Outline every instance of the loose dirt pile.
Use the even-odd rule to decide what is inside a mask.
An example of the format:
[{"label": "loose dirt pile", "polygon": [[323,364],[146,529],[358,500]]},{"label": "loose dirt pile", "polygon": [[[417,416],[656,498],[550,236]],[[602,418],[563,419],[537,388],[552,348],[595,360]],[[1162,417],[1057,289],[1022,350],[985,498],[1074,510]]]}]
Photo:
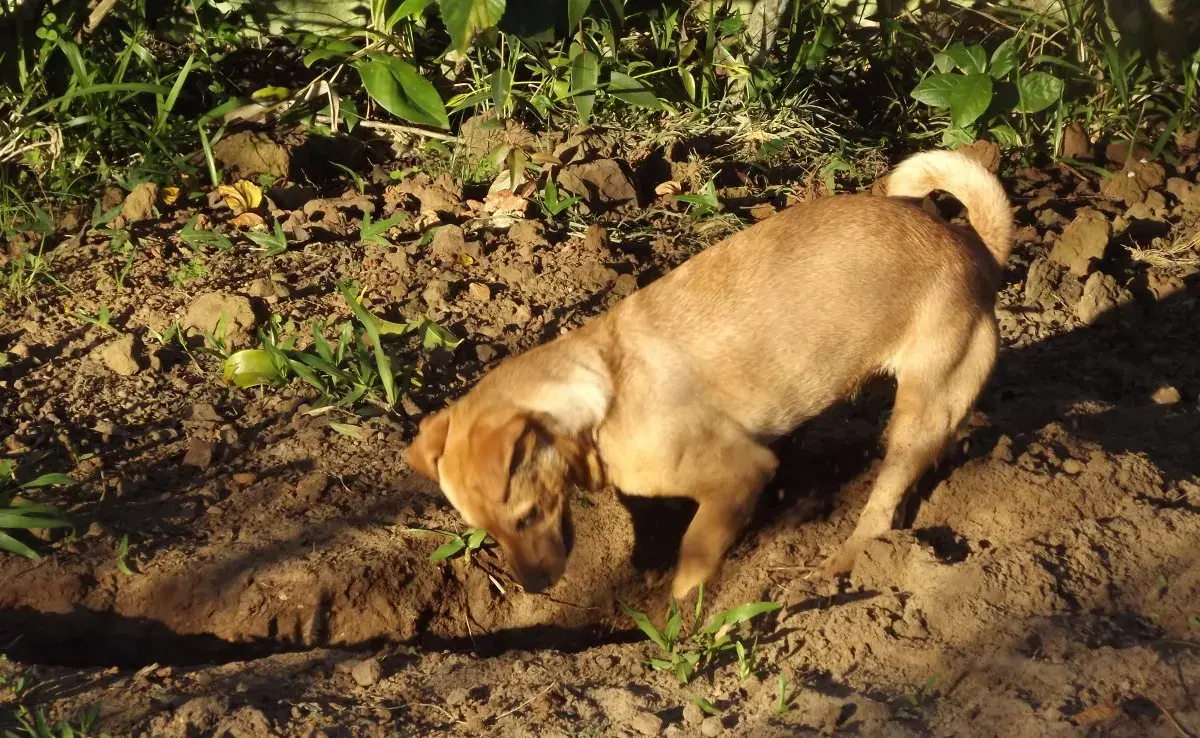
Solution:
[{"label": "loose dirt pile", "polygon": [[[684,162],[647,166],[578,144],[561,182],[585,199],[587,229],[557,219],[519,218],[448,176],[378,171],[363,193],[284,185],[266,193],[291,242],[283,255],[265,259],[238,248],[198,257],[181,246],[179,232],[197,211],[186,205],[129,224],[140,249],[129,272],[105,235],[68,228],[50,263],[65,287],[0,315],[0,434],[25,479],[44,471],[69,471],[84,484],[46,497],[82,521],[76,533],[47,535],[40,561],[0,558],[0,648],[34,687],[22,700],[65,719],[101,699],[101,727],[110,732],[174,736],[595,735],[1183,735],[1200,730],[1200,708],[1192,691],[1200,676],[1200,452],[1200,349],[1197,155],[1185,149],[1166,167],[1112,149],[1097,158],[1111,179],[1066,166],[1019,170],[1005,181],[1018,207],[1019,243],[999,305],[1005,349],[964,441],[909,505],[908,525],[870,546],[851,583],[804,577],[850,531],[872,480],[892,390],[885,382],[779,445],[784,469],[769,489],[754,525],[707,594],[706,611],[769,598],[785,607],[757,622],[756,674],[741,680],[727,661],[685,685],[644,665],[654,649],[617,605],[625,601],[661,620],[670,565],[691,510],[686,505],[598,495],[574,500],[577,538],[567,576],[547,595],[525,595],[491,549],[436,564],[426,558],[461,523],[432,485],[413,476],[400,459],[421,412],[436,408],[505,356],[537,344],[602,310],[733,228],[729,218],[689,219],[664,183]],[[248,346],[271,314],[300,323],[350,314],[333,284],[356,278],[373,312],[395,320],[427,315],[467,339],[453,351],[396,344],[396,353],[423,369],[423,386],[404,395],[401,412],[367,418],[356,436],[338,431],[344,413],[310,413],[316,394],[298,381],[281,391],[225,388],[212,362],[154,340],[174,321],[198,335],[224,314],[229,345]],[[786,199],[751,178],[722,194],[742,216],[767,217]],[[403,213],[385,245],[357,241],[365,212],[376,221]],[[128,535],[133,576],[120,572],[117,548]],[[111,331],[78,320],[109,306]],[[231,213],[201,206],[200,216],[219,223]],[[257,158],[287,171],[275,148]],[[709,699],[718,715],[700,710],[691,697]],[[745,326],[771,341],[772,325]]]}]

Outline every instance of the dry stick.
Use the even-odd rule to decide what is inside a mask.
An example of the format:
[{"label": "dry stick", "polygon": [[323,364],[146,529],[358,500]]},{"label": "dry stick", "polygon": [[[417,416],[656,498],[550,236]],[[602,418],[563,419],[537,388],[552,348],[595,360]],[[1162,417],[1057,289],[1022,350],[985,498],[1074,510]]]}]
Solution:
[{"label": "dry stick", "polygon": [[[453,143],[461,143],[461,138],[453,135],[411,126],[395,124],[363,119],[359,121],[358,125],[368,128],[396,133],[403,133],[423,136]],[[328,125],[332,123],[330,116],[318,115],[315,120]]]},{"label": "dry stick", "polygon": [[1194,734],[1187,730],[1181,725],[1170,711],[1166,709],[1163,705],[1153,698],[1147,696],[1147,698],[1167,719],[1179,734],[1183,738],[1196,738]]},{"label": "dry stick", "polygon": [[462,721],[454,717],[453,713],[441,706],[436,704],[430,703],[412,702],[411,705],[432,708],[437,710],[447,717],[448,720],[452,723],[458,723]]},{"label": "dry stick", "polygon": [[552,682],[540,692],[529,699],[506,711],[494,717],[493,720],[497,721],[518,711],[529,705],[547,692],[556,685]]}]

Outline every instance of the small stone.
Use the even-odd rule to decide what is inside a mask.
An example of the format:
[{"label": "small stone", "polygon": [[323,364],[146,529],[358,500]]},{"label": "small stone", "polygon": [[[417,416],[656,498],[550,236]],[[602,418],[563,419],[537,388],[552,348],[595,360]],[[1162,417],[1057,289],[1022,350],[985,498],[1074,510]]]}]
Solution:
[{"label": "small stone", "polygon": [[1089,160],[1093,158],[1093,148],[1089,137],[1080,123],[1072,123],[1064,128],[1062,138],[1061,155],[1065,158],[1080,160]]},{"label": "small stone", "polygon": [[1152,401],[1159,405],[1170,405],[1179,403],[1182,399],[1180,391],[1175,386],[1165,385],[1156,390],[1152,395]]},{"label": "small stone", "polygon": [[716,716],[709,716],[702,721],[700,728],[701,734],[707,738],[714,738],[721,735],[726,731],[720,718]]},{"label": "small stone", "polygon": [[1167,180],[1166,187],[1167,191],[1177,199],[1181,208],[1188,211],[1200,212],[1200,186],[1181,178],[1174,177]]},{"label": "small stone", "polygon": [[459,706],[464,704],[470,700],[470,691],[464,688],[459,687],[450,691],[446,697],[445,701],[448,706]]},{"label": "small stone", "polygon": [[430,308],[437,308],[445,305],[449,294],[449,286],[447,282],[443,280],[431,280],[426,286],[422,293],[422,298]]},{"label": "small stone", "polygon": [[607,241],[607,230],[598,224],[592,223],[587,229],[584,240],[584,248],[589,251],[602,251],[606,249]]},{"label": "small stone", "polygon": [[602,159],[596,161],[569,165],[560,170],[558,181],[563,190],[586,199],[589,205],[614,205],[637,199],[637,194],[632,181],[625,173],[619,162],[612,159]]},{"label": "small stone", "polygon": [[189,440],[188,447],[182,463],[183,465],[202,469],[209,467],[212,461],[214,450],[214,444],[198,437],[194,437]]},{"label": "small stone", "polygon": [[1076,475],[1084,471],[1085,467],[1084,463],[1074,458],[1067,458],[1062,463],[1062,470],[1066,473],[1072,475]]},{"label": "small stone", "polygon": [[98,350],[98,358],[112,372],[120,376],[130,376],[137,373],[140,367],[134,356],[136,336],[129,334],[109,342]]},{"label": "small stone", "polygon": [[705,715],[702,709],[694,703],[689,703],[683,707],[682,717],[685,723],[692,725],[698,725],[704,721]]},{"label": "small stone", "polygon": [[1091,275],[1084,285],[1082,295],[1075,309],[1077,317],[1086,324],[1090,325],[1094,323],[1104,315],[1114,309],[1120,304],[1127,301],[1126,294],[1111,275],[1096,272]]},{"label": "small stone", "polygon": [[379,661],[373,657],[360,662],[352,668],[351,675],[356,683],[363,687],[369,687],[377,683],[383,675]]},{"label": "small stone", "polygon": [[288,177],[290,167],[290,154],[287,148],[273,141],[266,133],[253,131],[243,131],[226,136],[213,146],[213,157],[227,169],[236,171],[241,178],[248,178],[256,174],[269,174],[278,178]]},{"label": "small stone", "polygon": [[247,288],[247,292],[252,296],[266,298],[279,298],[286,297],[290,294],[286,286],[268,278],[259,278],[250,282]]},{"label": "small stone", "polygon": [[652,713],[641,713],[632,720],[631,727],[639,733],[646,736],[655,736],[659,734],[663,727],[663,720],[658,716]]},{"label": "small stone", "polygon": [[468,291],[472,298],[481,302],[486,302],[491,300],[492,296],[491,289],[488,285],[481,282],[471,282],[468,287]]},{"label": "small stone", "polygon": [[231,479],[236,483],[243,486],[247,486],[252,484],[257,480],[257,475],[253,472],[239,472],[232,474]]},{"label": "small stone", "polygon": [[1093,259],[1098,260],[1102,259],[1112,234],[1111,226],[1107,218],[1099,211],[1089,208],[1083,208],[1065,229],[1052,249],[1049,256],[1054,261],[1070,269],[1071,273],[1077,276],[1083,276],[1087,274]]},{"label": "small stone", "polygon": [[486,364],[495,359],[498,354],[497,350],[488,344],[478,344],[475,348],[476,354],[479,361]]},{"label": "small stone", "polygon": [[154,205],[157,199],[158,189],[157,184],[150,182],[144,182],[135,186],[125,199],[122,207],[121,214],[125,221],[130,223],[149,218],[153,215]]},{"label": "small stone", "polygon": [[[256,319],[253,308],[248,298],[243,296],[218,293],[206,293],[198,297],[190,306],[182,321],[183,327],[209,333],[218,339],[223,339],[230,348],[248,344]],[[224,337],[218,329],[223,319]]]},{"label": "small stone", "polygon": [[297,497],[310,503],[318,500],[321,495],[329,485],[330,479],[329,475],[322,472],[316,472],[307,476],[297,484],[296,491]]}]

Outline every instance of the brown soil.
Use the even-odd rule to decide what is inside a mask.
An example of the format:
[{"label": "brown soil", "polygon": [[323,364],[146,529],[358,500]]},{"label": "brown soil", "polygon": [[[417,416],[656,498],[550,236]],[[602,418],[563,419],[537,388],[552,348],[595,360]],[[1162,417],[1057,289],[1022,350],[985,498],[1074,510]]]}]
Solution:
[{"label": "brown soil", "polygon": [[[567,330],[728,231],[729,220],[692,222],[670,200],[653,202],[654,182],[636,182],[641,203],[592,201],[588,233],[556,224],[481,220],[453,181],[416,178],[355,193],[279,191],[273,199],[301,241],[275,259],[237,250],[206,257],[207,275],[176,286],[169,278],[187,259],[177,240],[187,207],[131,226],[142,248],[123,289],[112,278],[123,262],[99,234],[67,238],[54,250],[53,271],[72,292],[52,292],[0,315],[0,433],[24,480],[46,471],[69,471],[84,484],[34,496],[67,508],[81,527],[40,540],[41,561],[0,557],[0,674],[20,671],[35,688],[22,699],[62,720],[101,700],[101,727],[111,733],[172,736],[597,735],[867,735],[1178,736],[1200,731],[1200,641],[1200,453],[1200,331],[1196,250],[1150,264],[1130,259],[1131,248],[1184,242],[1197,232],[1198,210],[1179,183],[1132,171],[1143,190],[1104,197],[1097,179],[1064,167],[1007,176],[1022,228],[999,311],[1006,348],[966,438],[914,496],[903,527],[871,545],[850,583],[804,577],[852,527],[871,481],[892,390],[885,382],[779,445],[784,467],[707,598],[710,612],[760,598],[783,602],[784,609],[755,622],[757,674],[741,681],[727,658],[686,685],[644,666],[653,649],[617,606],[620,599],[660,617],[674,552],[691,511],[684,503],[636,501],[608,493],[574,501],[577,538],[566,577],[546,595],[520,592],[493,549],[434,565],[426,559],[443,537],[417,528],[461,529],[434,485],[415,477],[400,459],[421,409],[434,409],[504,357]],[[453,353],[392,344],[399,359],[422,363],[426,389],[405,396],[402,411],[367,418],[361,440],[334,431],[344,413],[308,414],[315,395],[298,381],[282,391],[225,388],[212,361],[161,347],[148,334],[186,316],[203,293],[215,304],[247,306],[250,328],[271,312],[301,322],[349,314],[333,283],[358,278],[377,313],[396,319],[426,312],[468,339]],[[1113,226],[1111,244],[1072,240],[1062,265],[1048,258],[1077,211],[1087,205]],[[386,247],[355,242],[363,209],[381,218],[407,208],[411,217]],[[132,348],[70,316],[111,305],[116,333],[137,337]],[[751,186],[728,194],[758,217],[766,200]],[[438,211],[445,228],[422,246],[417,221]],[[119,572],[115,550],[127,534],[134,575]],[[1194,157],[1164,172],[1195,183]],[[777,711],[778,674],[786,674],[789,711]],[[710,699],[721,715],[706,720],[691,697]],[[771,325],[746,326],[771,341]]]}]

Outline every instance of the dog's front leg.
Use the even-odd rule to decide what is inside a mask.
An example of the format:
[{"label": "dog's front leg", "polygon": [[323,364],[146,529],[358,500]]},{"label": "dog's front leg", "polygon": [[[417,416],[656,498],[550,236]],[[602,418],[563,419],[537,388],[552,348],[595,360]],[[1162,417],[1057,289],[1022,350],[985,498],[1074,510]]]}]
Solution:
[{"label": "dog's front leg", "polygon": [[770,450],[747,438],[718,449],[707,448],[702,452],[706,462],[692,465],[689,471],[689,495],[700,505],[683,538],[671,594],[680,601],[701,584],[712,578],[719,569],[725,554],[749,521],[759,494],[767,482],[774,474],[778,464],[776,457]]}]

